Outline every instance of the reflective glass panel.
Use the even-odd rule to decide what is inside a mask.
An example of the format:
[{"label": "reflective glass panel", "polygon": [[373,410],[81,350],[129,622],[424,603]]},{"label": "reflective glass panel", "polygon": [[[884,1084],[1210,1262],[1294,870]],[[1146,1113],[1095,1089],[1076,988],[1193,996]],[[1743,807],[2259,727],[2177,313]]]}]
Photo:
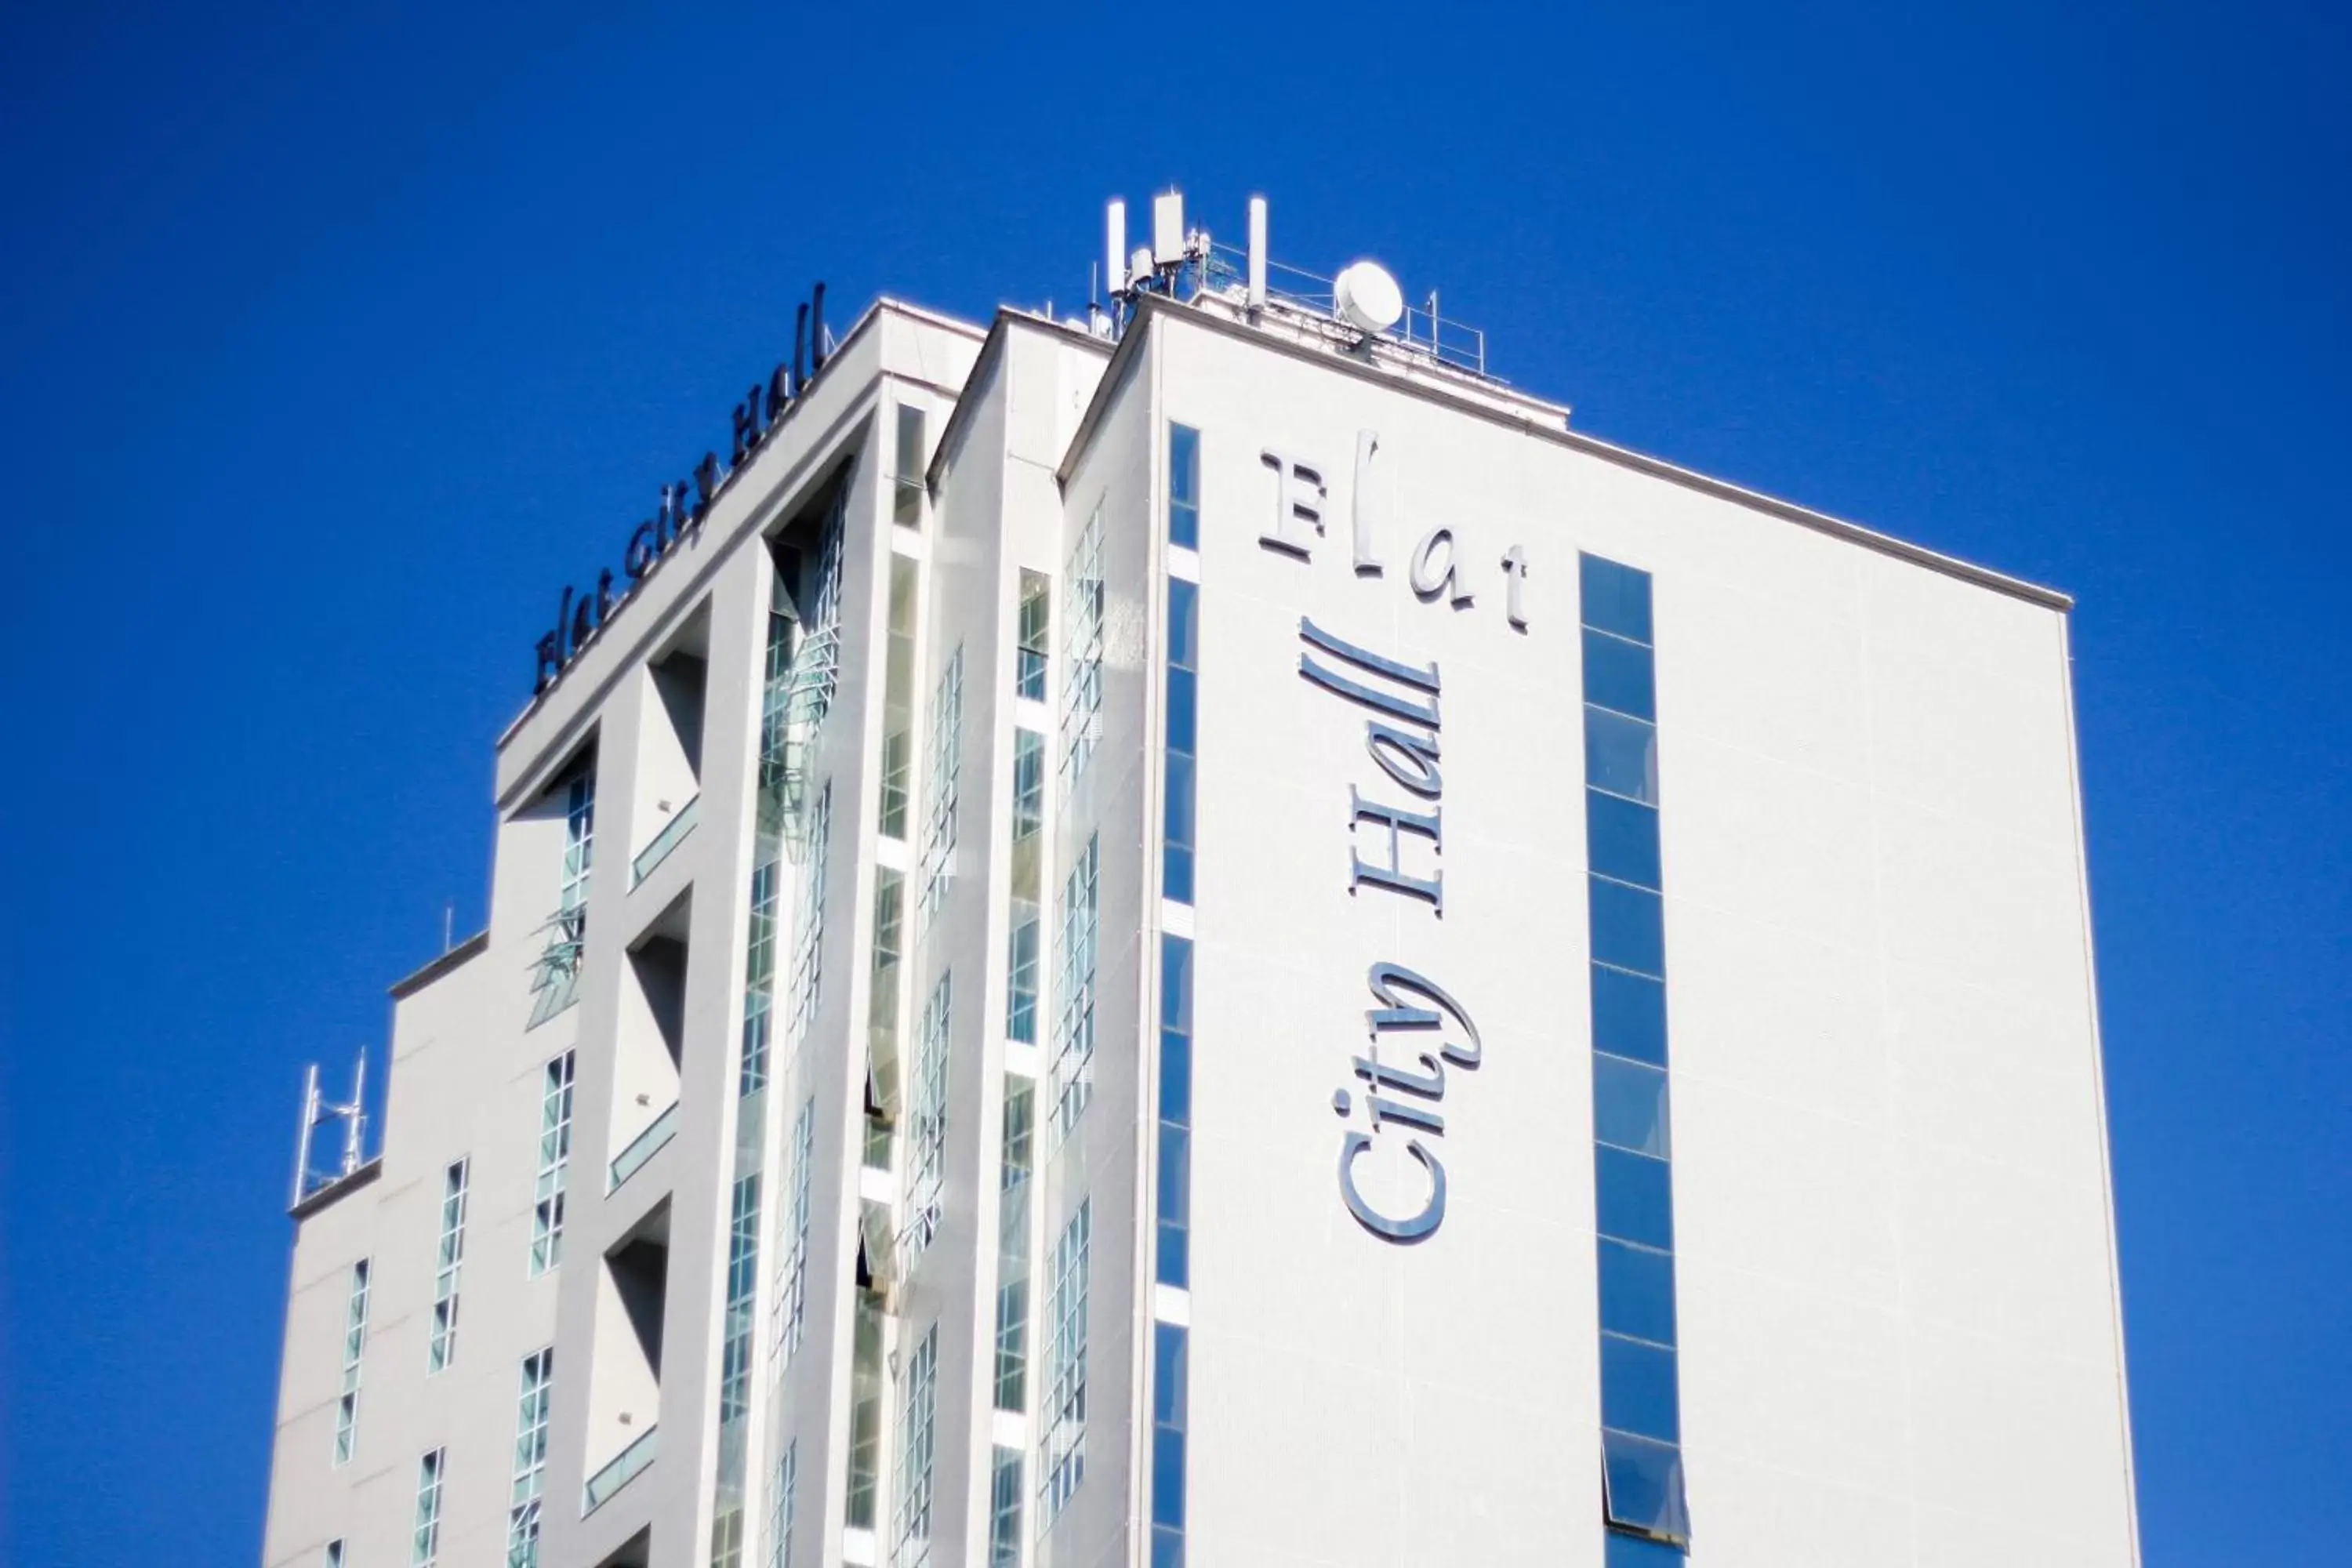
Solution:
[{"label": "reflective glass panel", "polygon": [[1164,1029],[1161,1035],[1160,1110],[1161,1120],[1187,1125],[1190,1120],[1190,1038],[1186,1034]]},{"label": "reflective glass panel", "polygon": [[1158,1265],[1155,1277],[1158,1283],[1181,1289],[1189,1289],[1189,1258],[1188,1233],[1181,1226],[1170,1222],[1160,1222],[1157,1226],[1158,1245]]},{"label": "reflective glass panel", "polygon": [[1159,1146],[1158,1218],[1181,1225],[1188,1222],[1189,1156],[1189,1132],[1180,1125],[1164,1121],[1160,1126]]},{"label": "reflective glass panel", "polygon": [[1661,981],[1596,964],[1591,969],[1593,1047],[1597,1050],[1664,1066],[1667,1058],[1666,1007]]},{"label": "reflective glass panel", "polygon": [[1196,676],[1192,670],[1172,668],[1168,672],[1168,696],[1166,745],[1170,751],[1193,753],[1197,751],[1196,724]]},{"label": "reflective glass panel", "polygon": [[1198,642],[1198,586],[1188,580],[1171,577],[1169,582],[1169,607],[1170,613],[1168,655],[1170,665],[1185,668],[1197,668]]},{"label": "reflective glass panel", "polygon": [[1675,1342],[1675,1331],[1674,1261],[1670,1254],[1643,1249],[1604,1238],[1599,1244],[1600,1326],[1604,1330],[1670,1345]]},{"label": "reflective glass panel", "polygon": [[1582,633],[1584,698],[1589,702],[1646,720],[1655,720],[1654,661],[1651,648],[1589,627]]},{"label": "reflective glass panel", "polygon": [[1655,727],[1646,722],[1588,706],[1585,712],[1586,783],[1594,787],[1654,805],[1657,802]]},{"label": "reflective glass panel", "polygon": [[1603,1568],[1678,1568],[1685,1557],[1681,1549],[1670,1543],[1612,1531],[1606,1532],[1606,1552]]},{"label": "reflective glass panel", "polygon": [[1665,1163],[1621,1150],[1595,1147],[1597,1225],[1603,1235],[1671,1251],[1673,1243],[1670,1168]]},{"label": "reflective glass panel", "polygon": [[1598,627],[1646,645],[1654,641],[1652,616],[1652,582],[1648,573],[1585,553],[1580,556],[1581,620],[1585,626]]},{"label": "reflective glass panel", "polygon": [[1597,963],[1645,974],[1664,976],[1663,900],[1657,893],[1593,877],[1589,878],[1591,958]]},{"label": "reflective glass panel", "polygon": [[1670,1158],[1667,1074],[1657,1068],[1595,1052],[1593,1058],[1594,1136],[1597,1142],[1664,1159]]},{"label": "reflective glass panel", "polygon": [[1194,901],[1194,858],[1192,848],[1171,840],[1163,848],[1163,896],[1177,902],[1190,904]]},{"label": "reflective glass panel", "polygon": [[1603,1431],[1605,1500],[1609,1522],[1677,1541],[1688,1541],[1689,1530],[1681,1458],[1676,1447],[1625,1434]]},{"label": "reflective glass panel", "polygon": [[1657,808],[1589,789],[1586,796],[1589,868],[1597,874],[1654,889],[1662,885]]},{"label": "reflective glass panel", "polygon": [[1186,1424],[1186,1331],[1181,1326],[1156,1321],[1154,1325],[1154,1422],[1161,1425],[1181,1426]]},{"label": "reflective glass panel", "polygon": [[1189,938],[1165,933],[1162,938],[1161,1026],[1189,1032],[1192,1026],[1191,1002],[1192,992],[1191,973],[1192,944]]},{"label": "reflective glass panel", "polygon": [[1199,432],[1188,426],[1170,425],[1170,542],[1189,548],[1198,548],[1199,463]]},{"label": "reflective glass panel", "polygon": [[1602,1334],[1601,1344],[1602,1420],[1605,1426],[1678,1443],[1678,1395],[1675,1352],[1669,1349]]},{"label": "reflective glass panel", "polygon": [[1180,1531],[1184,1523],[1183,1493],[1184,1434],[1175,1427],[1155,1426],[1152,1435],[1152,1510],[1154,1525]]}]

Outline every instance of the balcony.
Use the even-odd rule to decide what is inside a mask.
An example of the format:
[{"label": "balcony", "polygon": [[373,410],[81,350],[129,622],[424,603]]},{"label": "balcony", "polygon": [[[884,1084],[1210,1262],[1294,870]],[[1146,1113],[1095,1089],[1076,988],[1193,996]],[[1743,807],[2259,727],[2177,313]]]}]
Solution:
[{"label": "balcony", "polygon": [[614,1192],[671,1140],[677,1130],[679,1104],[675,1100],[610,1162],[607,1195]]},{"label": "balcony", "polygon": [[650,843],[633,860],[631,873],[631,889],[644,883],[694,827],[698,818],[698,793],[682,805]]},{"label": "balcony", "polygon": [[584,1489],[583,1517],[592,1514],[655,1460],[658,1450],[658,1426],[650,1426],[588,1480]]}]

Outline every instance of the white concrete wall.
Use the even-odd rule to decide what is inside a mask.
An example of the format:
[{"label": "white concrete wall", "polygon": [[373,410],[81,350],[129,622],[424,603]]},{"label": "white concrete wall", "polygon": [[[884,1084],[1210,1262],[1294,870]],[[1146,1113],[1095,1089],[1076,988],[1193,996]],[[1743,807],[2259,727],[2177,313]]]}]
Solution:
[{"label": "white concrete wall", "polygon": [[[1171,311],[1160,318],[1164,413],[1202,429],[1202,673],[1190,1453],[1192,1553],[1217,1564],[1601,1562],[1576,553],[1588,550],[1654,574],[1685,1436],[1696,1564],[2128,1563],[2137,1560],[2062,614],[1383,384],[1204,331]],[[1369,963],[1402,961],[1451,989],[1484,1031],[1485,1064],[1450,1072],[1441,1146],[1451,1197],[1439,1234],[1411,1248],[1376,1240],[1341,1206],[1333,1097],[1363,1042]],[[1366,756],[1364,712],[1298,678],[1300,616],[1385,655],[1442,669],[1445,912],[1349,882],[1349,794],[1412,805]],[[1322,468],[1329,528],[1305,563],[1259,544],[1276,514],[1269,447]],[[1350,570],[1357,432],[1371,429],[1388,510],[1377,576]],[[1454,529],[1472,605],[1423,604],[1406,583],[1409,547],[1438,525]],[[1527,629],[1508,625],[1500,558],[1525,547]]]}]

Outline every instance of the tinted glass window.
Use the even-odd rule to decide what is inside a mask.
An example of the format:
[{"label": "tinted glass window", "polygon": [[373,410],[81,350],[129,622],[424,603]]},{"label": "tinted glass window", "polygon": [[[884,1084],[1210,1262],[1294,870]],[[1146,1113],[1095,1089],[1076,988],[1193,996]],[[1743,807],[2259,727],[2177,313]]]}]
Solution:
[{"label": "tinted glass window", "polygon": [[1600,1320],[1602,1330],[1666,1344],[1675,1342],[1673,1256],[1637,1247],[1605,1238],[1599,1243]]},{"label": "tinted glass window", "polygon": [[1676,1354],[1672,1350],[1603,1334],[1601,1344],[1602,1416],[1604,1426],[1670,1441],[1678,1441]]},{"label": "tinted glass window", "polygon": [[1587,706],[1584,711],[1586,782],[1593,787],[1654,805],[1657,801],[1656,731],[1653,724]]},{"label": "tinted glass window", "polygon": [[1645,645],[1653,642],[1651,577],[1647,573],[1588,554],[1580,556],[1580,589],[1583,625],[1606,630]]},{"label": "tinted glass window", "polygon": [[1655,720],[1654,666],[1652,649],[1589,627],[1582,633],[1584,695],[1586,701],[1647,720]]},{"label": "tinted glass window", "polygon": [[1595,873],[1647,888],[1662,888],[1657,809],[1590,789],[1586,795],[1589,868]]},{"label": "tinted glass window", "polygon": [[1670,1166],[1662,1162],[1612,1148],[1595,1147],[1597,1226],[1603,1235],[1668,1250],[1673,1247]]},{"label": "tinted glass window", "polygon": [[1654,1067],[1597,1053],[1593,1057],[1594,1136],[1598,1142],[1664,1159],[1669,1158],[1667,1074]]},{"label": "tinted glass window", "polygon": [[1591,957],[1598,963],[1646,974],[1664,976],[1663,900],[1659,894],[1596,878],[1588,878]]},{"label": "tinted glass window", "polygon": [[1667,1061],[1666,1005],[1662,982],[1595,964],[1591,971],[1593,1048],[1663,1067]]}]

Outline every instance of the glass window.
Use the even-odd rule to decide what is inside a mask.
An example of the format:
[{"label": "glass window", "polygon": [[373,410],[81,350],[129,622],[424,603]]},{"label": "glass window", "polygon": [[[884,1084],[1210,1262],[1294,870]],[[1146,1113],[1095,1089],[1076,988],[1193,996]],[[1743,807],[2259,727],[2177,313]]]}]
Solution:
[{"label": "glass window", "polygon": [[791,1140],[789,1240],[780,1276],[776,1305],[775,1354],[779,1367],[787,1366],[801,1343],[804,1319],[809,1227],[812,1209],[814,1096],[805,1100],[795,1119]]},{"label": "glass window", "polygon": [[1042,701],[1045,700],[1050,629],[1050,580],[1045,574],[1024,569],[1020,574],[1016,668],[1016,695],[1022,699]]},{"label": "glass window", "polygon": [[1168,673],[1168,705],[1166,723],[1166,744],[1171,751],[1191,753],[1196,752],[1196,677],[1193,671],[1171,668]]},{"label": "glass window", "polygon": [[340,1466],[351,1460],[355,1448],[355,1433],[363,1353],[368,1332],[371,1260],[363,1258],[355,1262],[351,1272],[342,1355],[341,1390],[338,1404],[333,1464]]},{"label": "glass window", "polygon": [[1591,970],[1594,1049],[1664,1067],[1667,1059],[1666,1008],[1664,987],[1659,980],[1595,963]]},{"label": "glass window", "polygon": [[1593,1093],[1596,1142],[1664,1159],[1670,1158],[1668,1125],[1668,1082],[1666,1073],[1657,1068],[1595,1052],[1593,1058]]},{"label": "glass window", "polygon": [[1033,731],[1018,730],[1016,735],[1013,777],[1013,835],[1016,843],[1034,837],[1042,827],[1044,786],[1045,736]]},{"label": "glass window", "polygon": [[1197,668],[1199,639],[1198,624],[1199,590],[1196,584],[1184,579],[1171,577],[1169,582],[1169,663],[1174,668]]},{"label": "glass window", "polygon": [[1161,1220],[1181,1226],[1188,1223],[1189,1152],[1189,1134],[1184,1127],[1164,1121],[1160,1129],[1159,1146],[1158,1215]]},{"label": "glass window", "polygon": [[999,1447],[992,1449],[992,1504],[988,1568],[1021,1568],[1023,1504],[1021,1479],[1022,1454],[1018,1448]]},{"label": "glass window", "polygon": [[932,1520],[938,1326],[934,1322],[917,1344],[903,1378],[901,1447],[897,1479],[899,1494],[893,1562],[902,1564],[927,1562]]},{"label": "glass window", "polygon": [[428,1346],[428,1374],[443,1370],[454,1358],[459,1304],[459,1277],[463,1259],[468,1194],[468,1161],[462,1159],[446,1167],[436,1264],[435,1296]]},{"label": "glass window", "polygon": [[902,404],[897,407],[896,425],[894,521],[913,526],[920,522],[925,487],[924,472],[926,453],[925,414],[920,407]]},{"label": "glass window", "polygon": [[1166,760],[1166,785],[1163,807],[1163,897],[1179,903],[1191,904],[1195,900],[1195,857],[1192,841],[1195,800],[1195,767],[1192,758],[1171,752]]},{"label": "glass window", "polygon": [[1154,1322],[1154,1423],[1182,1427],[1187,1424],[1187,1331],[1181,1326],[1161,1322]]},{"label": "glass window", "polygon": [[953,875],[958,837],[962,707],[961,697],[962,647],[960,644],[948,658],[934,694],[930,716],[927,830],[922,852],[920,909],[926,922],[936,917]]},{"label": "glass window", "polygon": [[1601,1330],[1668,1345],[1675,1343],[1675,1272],[1672,1255],[1604,1238],[1599,1242],[1600,1322]]},{"label": "glass window", "polygon": [[1158,1426],[1152,1432],[1152,1517],[1154,1525],[1180,1531],[1183,1528],[1184,1435],[1181,1429]]},{"label": "glass window", "polygon": [[1047,1294],[1052,1319],[1044,1416],[1043,1528],[1050,1528],[1083,1479],[1087,1409],[1087,1312],[1089,1268],[1090,1202],[1083,1200],[1063,1232],[1053,1254]]},{"label": "glass window", "polygon": [[1018,899],[1013,902],[1008,941],[1008,986],[1006,1032],[1009,1039],[1024,1044],[1036,1044],[1041,920],[1037,904]]},{"label": "glass window", "polygon": [[1580,556],[1581,619],[1584,626],[1603,629],[1640,644],[1653,644],[1651,574],[1600,557],[1585,554]]},{"label": "glass window", "polygon": [[1098,505],[1075,543],[1065,577],[1065,688],[1063,697],[1063,769],[1074,785],[1083,775],[1100,733],[1104,685],[1103,666],[1106,645],[1106,586],[1102,559],[1103,521]]},{"label": "glass window", "polygon": [[1593,873],[1653,889],[1662,886],[1657,809],[1596,790],[1587,790],[1588,865]]},{"label": "glass window", "polygon": [[1662,897],[1655,892],[1594,877],[1588,879],[1592,959],[1597,963],[1649,975],[1663,976],[1664,969]]},{"label": "glass window", "polygon": [[1601,1342],[1602,1418],[1605,1427],[1675,1442],[1679,1442],[1676,1358],[1674,1350],[1603,1333]]},{"label": "glass window", "polygon": [[1183,425],[1170,425],[1170,459],[1169,535],[1171,544],[1197,550],[1199,536],[1199,432]]},{"label": "glass window", "polygon": [[1181,1031],[1162,1029],[1159,1111],[1162,1120],[1182,1125],[1190,1124],[1190,1036]]},{"label": "glass window", "polygon": [[1189,938],[1166,933],[1161,940],[1161,998],[1160,1021],[1162,1027],[1189,1033],[1192,1026],[1191,970],[1193,945]]},{"label": "glass window", "polygon": [[1601,1145],[1595,1148],[1597,1225],[1601,1235],[1670,1251],[1673,1246],[1672,1205],[1669,1165],[1664,1162]]},{"label": "glass window", "polygon": [[880,832],[884,837],[904,840],[911,784],[914,657],[919,568],[912,560],[894,553],[890,559],[890,595],[885,679],[884,731],[880,771]]},{"label": "glass window", "polygon": [[1675,1446],[1631,1435],[1603,1431],[1605,1506],[1608,1522],[1664,1539],[1686,1542],[1689,1533],[1681,1456]]},{"label": "glass window", "polygon": [[1654,722],[1656,716],[1653,654],[1650,648],[1589,627],[1582,633],[1584,696],[1587,702]]},{"label": "glass window", "polygon": [[1584,711],[1586,781],[1591,787],[1655,805],[1658,800],[1655,727],[1645,721],[1587,706]]},{"label": "glass window", "polygon": [[445,1450],[437,1449],[425,1453],[420,1459],[412,1541],[412,1568],[432,1568],[437,1560]]}]

